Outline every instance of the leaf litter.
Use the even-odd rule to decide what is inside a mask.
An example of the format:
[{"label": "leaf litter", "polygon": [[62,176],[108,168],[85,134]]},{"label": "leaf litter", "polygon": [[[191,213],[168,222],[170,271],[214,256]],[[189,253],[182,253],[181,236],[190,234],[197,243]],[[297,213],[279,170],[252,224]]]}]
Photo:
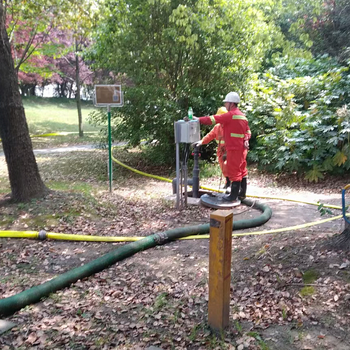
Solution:
[{"label": "leaf litter", "polygon": [[[52,294],[37,304],[28,306],[7,319],[18,325],[0,337],[0,349],[143,349],[153,345],[165,349],[281,349],[348,349],[350,345],[346,336],[350,329],[349,253],[325,249],[323,243],[328,233],[318,229],[288,232],[279,235],[249,236],[233,239],[230,302],[230,325],[221,335],[212,334],[207,324],[209,242],[205,240],[177,241],[135,255],[97,274],[79,281],[70,287]],[[115,183],[113,193],[108,193],[105,181],[101,181],[95,173],[81,172],[68,175],[71,182],[88,181],[90,188],[86,192],[68,189],[54,191],[47,197],[22,205],[9,204],[3,207],[0,216],[1,230],[40,230],[76,234],[115,236],[143,236],[181,226],[207,223],[212,209],[192,206],[181,212],[163,198],[171,192],[171,184],[159,185],[158,181],[124,173]],[[120,246],[125,243],[99,243],[2,239],[0,243],[1,255],[0,295],[8,297],[52,278]],[[45,171],[48,156],[43,156],[38,162],[45,181],[63,181],[67,175],[60,169],[60,161],[81,164],[92,156],[72,153],[63,160],[54,157],[55,166]],[[96,151],[93,156],[96,170],[103,165],[103,154]],[[307,282],[302,278],[310,271],[318,271],[314,282]],[[312,293],[303,293],[303,289],[311,287]],[[253,214],[249,211],[241,215],[247,218]],[[258,176],[251,181],[259,184]]]}]

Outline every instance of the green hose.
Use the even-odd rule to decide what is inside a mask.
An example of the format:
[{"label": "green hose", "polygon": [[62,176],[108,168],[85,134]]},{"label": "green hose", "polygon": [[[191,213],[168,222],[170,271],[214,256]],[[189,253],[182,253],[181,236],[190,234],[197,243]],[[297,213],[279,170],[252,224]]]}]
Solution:
[{"label": "green hose", "polygon": [[[159,236],[155,234],[147,237],[139,241],[127,244],[96,259],[82,266],[73,269],[67,272],[62,274],[55,278],[40,285],[35,286],[13,296],[0,300],[0,315],[9,315],[19,310],[27,305],[35,303],[39,301],[44,297],[60,289],[62,289],[79,280],[101,271],[111,265],[121,260],[131,256],[137,252],[153,247],[157,245],[157,239]],[[171,235],[167,237],[170,239]]]},{"label": "green hose", "polygon": [[[145,250],[166,242],[191,235],[208,233],[210,229],[210,224],[203,224],[194,226],[184,227],[173,229],[148,236],[141,240],[127,244],[96,259],[82,266],[73,269],[56,277],[49,281],[26,290],[13,296],[6,298],[0,300],[0,316],[8,315],[13,313],[30,304],[38,302],[44,297],[56,291],[64,288],[77,281],[101,271],[104,269],[117,262],[131,256],[140,251]],[[248,220],[240,220],[233,223],[233,230],[237,230],[262,225],[270,219],[272,212],[268,206],[261,203],[256,203],[252,200],[244,199],[243,204],[253,207],[263,212],[259,217]]]},{"label": "green hose", "polygon": [[243,204],[252,208],[254,208],[262,212],[263,213],[259,216],[255,218],[244,220],[240,220],[233,222],[233,230],[238,230],[245,229],[253,227],[260,226],[264,224],[270,219],[272,215],[272,211],[270,207],[266,204],[260,203],[255,200],[247,199],[247,198],[242,201]]}]

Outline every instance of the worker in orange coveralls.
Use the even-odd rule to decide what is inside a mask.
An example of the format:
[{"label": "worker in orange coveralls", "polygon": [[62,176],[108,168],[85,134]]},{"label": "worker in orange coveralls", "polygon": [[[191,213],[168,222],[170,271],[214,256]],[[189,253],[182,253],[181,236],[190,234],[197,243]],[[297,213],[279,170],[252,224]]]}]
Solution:
[{"label": "worker in orange coveralls", "polygon": [[219,115],[203,117],[200,118],[194,117],[194,119],[198,119],[201,124],[210,125],[219,123],[223,126],[225,144],[227,155],[226,171],[230,181],[231,181],[231,193],[223,197],[225,200],[237,203],[239,203],[238,197],[245,198],[247,183],[246,155],[249,148],[249,141],[251,134],[247,119],[243,113],[238,108],[238,104],[240,101],[239,95],[235,92],[229,92],[226,96],[223,102],[225,103],[225,107],[228,111],[227,113]]},{"label": "worker in orange coveralls", "polygon": [[[212,130],[202,138],[202,140],[195,142],[194,145],[198,147],[210,143],[212,140],[216,139],[218,143],[217,154],[218,161],[221,169],[222,173],[226,179],[226,183],[224,189],[230,188],[230,181],[227,175],[226,166],[226,153],[225,142],[223,136],[223,129],[221,124],[216,124]],[[225,107],[221,107],[217,110],[216,115],[220,115],[228,112]]]}]

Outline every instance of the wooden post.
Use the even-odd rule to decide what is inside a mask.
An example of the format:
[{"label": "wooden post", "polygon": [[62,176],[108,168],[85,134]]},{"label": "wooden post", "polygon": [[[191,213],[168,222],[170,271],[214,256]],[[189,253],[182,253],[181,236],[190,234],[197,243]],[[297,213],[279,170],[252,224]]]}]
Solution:
[{"label": "wooden post", "polygon": [[233,213],[226,210],[217,210],[210,215],[210,241],[209,264],[209,293],[208,316],[208,324],[215,332],[219,332],[229,325],[230,286],[231,276],[232,233]]}]

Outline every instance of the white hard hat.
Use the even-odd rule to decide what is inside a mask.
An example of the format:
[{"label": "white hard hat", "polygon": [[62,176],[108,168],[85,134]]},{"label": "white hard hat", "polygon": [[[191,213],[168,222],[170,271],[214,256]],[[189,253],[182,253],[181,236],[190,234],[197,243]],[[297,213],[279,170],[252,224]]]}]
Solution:
[{"label": "white hard hat", "polygon": [[235,92],[229,92],[226,96],[224,100],[223,101],[223,102],[238,103],[240,102],[240,98],[238,94]]}]

